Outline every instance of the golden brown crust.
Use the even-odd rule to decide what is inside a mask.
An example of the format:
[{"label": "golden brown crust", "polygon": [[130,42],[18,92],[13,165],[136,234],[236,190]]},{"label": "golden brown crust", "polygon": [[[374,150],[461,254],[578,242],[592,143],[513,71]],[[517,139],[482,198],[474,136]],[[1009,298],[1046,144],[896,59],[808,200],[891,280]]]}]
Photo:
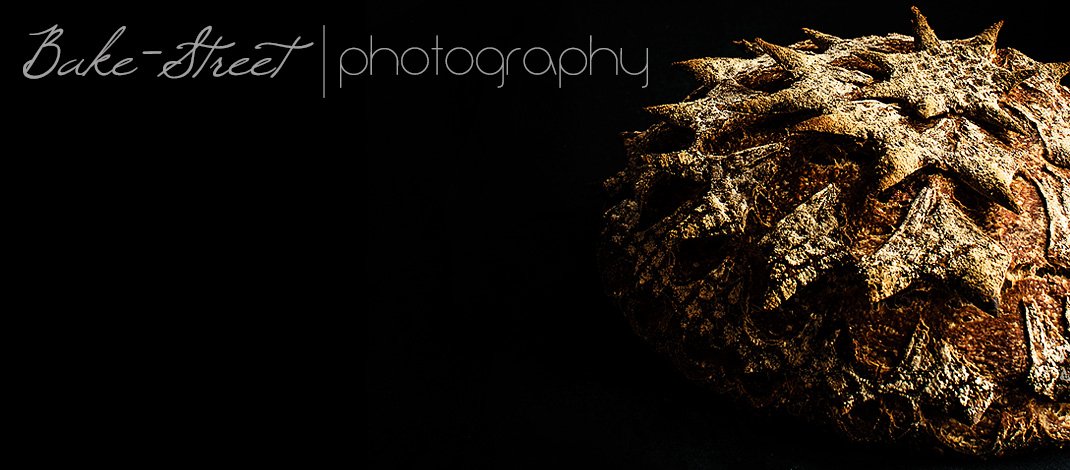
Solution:
[{"label": "golden brown crust", "polygon": [[896,34],[848,39],[804,29],[809,39],[785,48],[757,39],[742,45],[757,56],[750,59],[704,58],[677,64],[701,84],[685,102],[647,108],[663,121],[645,131],[625,134],[628,166],[605,184],[614,199],[601,240],[600,262],[609,292],[625,312],[635,331],[669,355],[686,375],[760,407],[776,407],[833,425],[853,439],[941,447],[971,455],[997,455],[1070,442],[1070,225],[1070,91],[1059,84],[1065,64],[1041,64],[1012,49],[995,49],[999,23],[970,39],[941,41],[916,10],[913,37]]}]

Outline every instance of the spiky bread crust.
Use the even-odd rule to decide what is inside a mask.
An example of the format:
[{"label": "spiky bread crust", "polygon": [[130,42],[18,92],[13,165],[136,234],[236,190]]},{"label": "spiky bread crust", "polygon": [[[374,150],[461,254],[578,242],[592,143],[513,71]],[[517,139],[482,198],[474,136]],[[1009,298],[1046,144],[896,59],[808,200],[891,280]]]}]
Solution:
[{"label": "spiky bread crust", "polygon": [[638,333],[661,349],[689,376],[757,406],[781,408],[834,426],[855,440],[896,442],[977,455],[998,455],[1046,445],[1065,446],[1070,440],[1070,216],[1070,92],[1058,82],[1070,65],[1038,63],[1018,51],[994,46],[1001,22],[966,40],[940,40],[915,8],[913,33],[845,39],[804,28],[808,39],[784,48],[759,39],[739,43],[755,58],[705,58],[678,63],[701,84],[685,101],[647,109],[662,121],[643,132],[625,133],[628,166],[605,184],[614,199],[601,240],[600,263],[608,289]]}]

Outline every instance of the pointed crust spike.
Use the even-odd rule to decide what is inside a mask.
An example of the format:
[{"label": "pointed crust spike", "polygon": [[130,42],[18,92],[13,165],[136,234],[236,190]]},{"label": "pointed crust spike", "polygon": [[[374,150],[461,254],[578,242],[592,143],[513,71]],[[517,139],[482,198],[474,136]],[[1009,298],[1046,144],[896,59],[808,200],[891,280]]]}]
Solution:
[{"label": "pointed crust spike", "polygon": [[[950,193],[951,189],[939,177],[929,179],[929,185],[922,189],[912,203],[904,220],[884,245],[873,254],[864,258],[860,266],[865,276],[871,301],[880,301],[906,288],[923,275],[936,276],[957,289],[964,299],[991,313],[998,312],[1001,290],[1012,258],[999,241],[989,236],[956,206]],[[925,246],[917,252],[928,252],[929,261],[921,263],[914,259],[903,259],[902,254],[905,246]],[[937,227],[960,227],[963,229],[947,232]],[[936,245],[941,245],[946,251],[937,255]]]},{"label": "pointed crust spike", "polygon": [[970,43],[977,51],[987,55],[993,52],[997,40],[998,34],[1004,23],[1003,21],[999,21],[986,29],[981,33],[970,39]]},{"label": "pointed crust spike", "polygon": [[866,132],[864,128],[846,115],[838,113],[818,116],[799,123],[792,128],[792,132],[813,132],[818,133],[849,136],[860,139],[866,139]]},{"label": "pointed crust spike", "polygon": [[998,181],[993,184],[995,190],[989,193],[992,200],[1016,214],[1021,214],[1021,209],[1015,200],[1010,185],[1010,181]]},{"label": "pointed crust spike", "polygon": [[688,127],[690,123],[692,114],[685,103],[674,103],[670,104],[665,104],[647,107],[642,109],[655,117],[678,127]]},{"label": "pointed crust spike", "polygon": [[808,36],[811,41],[820,48],[826,49],[843,40],[841,38],[808,28],[803,27],[802,30],[804,34]]},{"label": "pointed crust spike", "polygon": [[897,184],[908,176],[924,166],[919,150],[911,146],[909,147],[891,149],[881,156],[877,166],[878,182],[878,191],[881,192]]},{"label": "pointed crust spike", "polygon": [[732,110],[752,114],[761,114],[780,113],[787,114],[806,110],[813,111],[820,109],[822,103],[818,100],[800,99],[800,93],[796,90],[789,88],[770,94],[739,102],[728,106]]},{"label": "pointed crust spike", "polygon": [[976,117],[977,117],[991,124],[996,125],[1004,129],[1016,132],[1025,135],[1030,132],[1015,119],[1005,111],[997,103],[984,103]]},{"label": "pointed crust spike", "polygon": [[892,68],[892,60],[889,54],[868,50],[853,51],[853,55],[861,59],[871,63],[881,69],[886,73],[890,73]]},{"label": "pointed crust spike", "polygon": [[1007,208],[1014,213],[1020,215],[1022,214],[1022,209],[1013,198],[1010,192],[1009,188],[1007,188],[1007,192],[1001,194],[1003,200],[1002,205]]},{"label": "pointed crust spike", "polygon": [[1020,70],[1015,72],[1015,78],[1017,82],[1015,86],[1020,83],[1031,78],[1037,74],[1039,70],[1035,69],[1028,69]]},{"label": "pointed crust spike", "polygon": [[1013,72],[1003,71],[1001,70],[993,76],[993,80],[1000,88],[1005,93],[1006,93],[1012,90],[1022,82],[1037,74],[1037,69],[1026,69]]},{"label": "pointed crust spike", "polygon": [[656,117],[661,117],[665,115],[667,111],[665,109],[667,105],[657,105],[653,106],[643,107],[642,110]]},{"label": "pointed crust spike", "polygon": [[643,108],[643,110],[653,116],[666,121],[671,121],[671,117],[676,111],[676,106],[673,104],[663,104]]},{"label": "pointed crust spike", "polygon": [[733,61],[741,61],[746,59],[716,59],[707,57],[675,62],[671,64],[676,69],[681,70],[688,74],[694,79],[704,85],[711,85],[726,82],[733,81],[731,70]]},{"label": "pointed crust spike", "polygon": [[691,59],[687,60],[681,61],[671,63],[670,66],[681,70],[688,71],[693,70],[701,66],[697,63],[700,59]]},{"label": "pointed crust spike", "polygon": [[768,96],[762,96],[728,105],[728,108],[734,111],[752,114],[766,114],[772,112],[776,101],[771,94]]},{"label": "pointed crust spike", "polygon": [[1054,142],[1046,143],[1048,160],[1060,166],[1066,167],[1070,166],[1070,137],[1064,137]]},{"label": "pointed crust spike", "polygon": [[871,302],[875,304],[895,294],[909,286],[918,276],[919,264],[912,264],[894,262],[895,256],[888,256],[896,250],[888,250],[889,244],[903,238],[906,233],[917,225],[916,221],[924,219],[930,211],[934,202],[934,188],[925,186],[918,194],[911,203],[905,219],[881,248],[871,255],[863,257],[859,267],[864,277],[868,296]]},{"label": "pointed crust spike", "polygon": [[1013,175],[1008,175],[999,170],[994,166],[971,173],[960,173],[965,179],[965,183],[998,204],[1008,209],[1016,214],[1021,214],[1021,209],[1014,199],[1013,193],[1010,186]]},{"label": "pointed crust spike", "polygon": [[916,6],[912,6],[911,10],[913,14],[913,34],[915,41],[915,50],[927,50],[932,51],[940,49],[940,43],[938,38],[933,30],[929,25],[925,16],[921,14],[919,10]]},{"label": "pointed crust spike", "polygon": [[676,62],[670,64],[675,68],[682,70],[698,82],[704,85],[708,85],[718,80],[717,79],[707,59],[692,59],[684,61]]},{"label": "pointed crust spike", "polygon": [[760,38],[756,38],[755,42],[779,64],[784,68],[788,70],[794,70],[805,66],[807,62],[801,53],[792,49],[766,42]]},{"label": "pointed crust spike", "polygon": [[746,53],[752,57],[757,57],[763,54],[765,52],[756,44],[751,42],[744,39],[732,42],[739,47]]},{"label": "pointed crust spike", "polygon": [[1045,64],[1045,67],[1053,74],[1057,81],[1060,80],[1067,75],[1070,71],[1070,62],[1063,62],[1059,63],[1051,63]]}]

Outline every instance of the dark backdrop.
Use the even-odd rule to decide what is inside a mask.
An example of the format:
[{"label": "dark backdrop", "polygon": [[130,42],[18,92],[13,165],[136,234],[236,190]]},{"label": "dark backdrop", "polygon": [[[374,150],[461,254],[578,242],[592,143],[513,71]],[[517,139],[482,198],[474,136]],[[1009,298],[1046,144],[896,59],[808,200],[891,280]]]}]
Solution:
[{"label": "dark backdrop", "polygon": [[[596,47],[624,48],[625,65],[634,71],[636,53],[649,48],[649,87],[639,77],[615,76],[596,61],[592,76],[565,77],[559,89],[553,78],[510,73],[501,89],[497,77],[377,77],[369,81],[370,148],[365,158],[363,201],[369,240],[362,248],[373,301],[360,300],[364,347],[368,459],[378,466],[474,465],[495,467],[576,465],[669,468],[957,468],[973,465],[949,459],[918,457],[843,443],[832,434],[780,416],[766,416],[735,407],[686,382],[635,335],[602,291],[593,253],[604,205],[599,184],[624,165],[619,131],[640,130],[655,122],[639,108],[683,99],[694,85],[669,63],[705,56],[741,56],[732,40],[759,37],[783,45],[803,39],[802,26],[846,37],[911,31],[908,4],[718,2],[580,5],[576,2],[545,2],[520,8],[444,6],[369,6],[367,17],[377,45],[427,46],[437,33],[443,46],[543,47],[555,53],[573,45],[586,49],[591,36]],[[1016,4],[997,7],[961,4],[920,6],[941,38],[966,38],[1001,19],[1006,21],[999,44],[1017,48],[1042,61],[1066,61],[1065,40],[1050,8]],[[1056,468],[1070,460],[1050,452],[985,464],[979,468],[1029,467]]]},{"label": "dark backdrop", "polygon": [[[28,142],[15,208],[31,262],[19,277],[34,294],[30,393],[46,401],[53,426],[36,425],[31,437],[105,438],[109,445],[85,445],[87,455],[186,457],[205,449],[234,451],[234,460],[294,453],[311,459],[332,449],[371,467],[541,467],[568,465],[667,468],[1059,468],[1070,460],[1054,451],[978,464],[854,445],[791,418],[743,410],[687,382],[633,334],[602,289],[593,251],[605,207],[600,184],[625,164],[619,132],[643,129],[655,122],[641,107],[681,100],[694,85],[668,64],[696,57],[741,55],[732,40],[760,38],[783,45],[802,40],[801,26],[845,37],[910,31],[909,4],[718,2],[597,4],[552,1],[520,6],[387,2],[346,7],[310,5],[220,12],[217,7],[76,12],[46,8],[20,19],[18,65],[30,58],[41,38],[27,35],[62,23],[64,53],[91,59],[120,24],[129,28],[111,52],[117,57],[133,56],[145,68],[133,77],[52,77],[31,82],[18,76],[15,138]],[[414,47],[430,50],[437,34],[442,48],[545,48],[556,58],[566,47],[623,49],[629,70],[648,64],[650,77],[618,75],[597,60],[592,73],[574,77],[532,76],[514,62],[502,88],[500,76],[384,73],[347,77],[341,90],[336,87],[338,57],[346,47]],[[255,55],[256,42],[315,41],[314,48],[294,53],[275,79],[229,78],[167,81],[154,76],[163,60],[137,54],[191,40],[207,23],[236,47],[228,57]],[[1017,2],[1006,6],[920,5],[941,39],[970,37],[1000,19],[1007,20],[999,41],[1042,61],[1070,61],[1054,7]],[[346,66],[360,69],[362,60],[348,54]]]}]

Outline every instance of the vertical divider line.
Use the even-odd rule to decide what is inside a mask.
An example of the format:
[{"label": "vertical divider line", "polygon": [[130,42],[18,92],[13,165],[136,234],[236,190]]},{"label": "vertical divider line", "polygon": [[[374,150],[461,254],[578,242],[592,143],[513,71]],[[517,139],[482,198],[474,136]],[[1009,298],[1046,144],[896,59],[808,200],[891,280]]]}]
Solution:
[{"label": "vertical divider line", "polygon": [[321,72],[322,86],[322,98],[325,99],[325,51],[326,53],[325,44],[325,24],[322,24],[322,40],[321,44],[322,52]]}]

